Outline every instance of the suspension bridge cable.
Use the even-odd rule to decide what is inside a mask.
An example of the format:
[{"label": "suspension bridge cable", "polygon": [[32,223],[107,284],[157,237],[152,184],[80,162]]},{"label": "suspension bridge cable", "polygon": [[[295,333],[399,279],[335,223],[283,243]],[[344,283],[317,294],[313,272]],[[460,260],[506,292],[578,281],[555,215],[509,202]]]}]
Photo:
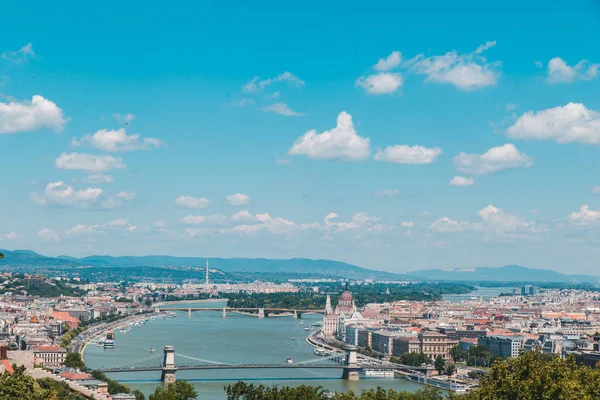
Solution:
[{"label": "suspension bridge cable", "polygon": [[201,359],[185,355],[184,355],[180,353],[175,353],[175,356],[178,356],[189,359],[202,362],[211,364],[226,365],[230,365],[230,364],[214,361]]}]

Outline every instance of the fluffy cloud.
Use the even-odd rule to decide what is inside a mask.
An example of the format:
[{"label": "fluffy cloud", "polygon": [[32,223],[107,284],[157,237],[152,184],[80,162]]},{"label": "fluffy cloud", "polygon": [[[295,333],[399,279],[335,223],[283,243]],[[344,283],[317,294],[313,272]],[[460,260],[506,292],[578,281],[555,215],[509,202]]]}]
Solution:
[{"label": "fluffy cloud", "polygon": [[400,191],[396,189],[384,189],[386,190],[376,191],[373,194],[373,196],[378,197],[391,197],[396,196],[400,194]]},{"label": "fluffy cloud", "polygon": [[289,107],[286,103],[279,102],[264,107],[263,110],[267,112],[271,112],[286,116],[303,116],[304,114],[295,111],[290,108]]},{"label": "fluffy cloud", "polygon": [[583,223],[583,224],[600,222],[600,211],[595,210],[591,210],[588,205],[584,205],[580,207],[579,212],[575,212],[571,213],[569,217],[570,221],[574,222]]},{"label": "fluffy cloud", "polygon": [[55,166],[60,169],[74,170],[78,170],[92,172],[100,172],[115,169],[122,169],[126,167],[121,157],[116,158],[109,155],[95,155],[73,152],[75,153],[63,153],[56,159]]},{"label": "fluffy cloud", "polygon": [[66,185],[61,181],[48,183],[42,195],[34,193],[32,196],[32,200],[38,204],[43,206],[48,205],[56,205],[77,208],[92,208],[96,203],[103,192],[102,189],[96,188],[88,188],[80,190],[75,190],[70,186]]},{"label": "fluffy cloud", "polygon": [[378,63],[373,67],[378,71],[387,71],[395,68],[399,66],[401,62],[402,57],[400,51],[392,51],[387,57],[379,59]]},{"label": "fluffy cloud", "polygon": [[26,61],[30,59],[35,59],[36,57],[35,53],[33,50],[32,43],[28,43],[28,44],[22,47],[16,51],[6,51],[2,53],[1,58],[12,62],[18,64]]},{"label": "fluffy cloud", "polygon": [[60,241],[61,239],[59,234],[53,230],[49,228],[43,228],[37,232],[37,236],[47,241]]},{"label": "fluffy cloud", "polygon": [[0,240],[13,240],[17,239],[21,237],[16,231],[11,231],[11,232],[0,234]]},{"label": "fluffy cloud", "polygon": [[471,177],[468,177],[456,176],[450,181],[450,185],[455,186],[470,186],[474,184],[475,183],[475,179]]},{"label": "fluffy cloud", "polygon": [[394,92],[403,85],[403,77],[401,73],[395,73],[381,72],[365,77],[361,77],[357,79],[356,86],[364,88],[367,93],[375,95],[395,93]]},{"label": "fluffy cloud", "polygon": [[227,223],[227,217],[221,214],[217,214],[209,216],[193,215],[189,215],[181,219],[185,224],[194,225],[205,225],[203,224],[212,225],[221,225]]},{"label": "fluffy cloud", "polygon": [[506,132],[509,137],[524,139],[547,140],[554,140],[559,143],[569,143],[576,142],[590,144],[600,144],[600,113],[586,108],[582,103],[569,103],[562,107],[560,106],[535,112],[529,111],[520,116],[514,124],[508,128]]},{"label": "fluffy cloud", "polygon": [[251,220],[254,218],[251,213],[247,210],[241,210],[229,218],[233,221],[246,221]]},{"label": "fluffy cloud", "polygon": [[445,233],[452,233],[470,231],[483,232],[489,235],[502,236],[508,236],[523,233],[538,233],[542,231],[536,228],[534,223],[525,220],[517,215],[506,212],[492,205],[489,205],[478,212],[479,220],[474,222],[461,222],[445,217],[439,219],[433,222],[430,227],[433,231]]},{"label": "fluffy cloud", "polygon": [[442,149],[436,147],[434,148],[428,148],[420,146],[396,145],[394,146],[390,146],[383,150],[379,149],[375,155],[375,160],[381,161],[385,161],[393,163],[408,164],[428,164],[434,162],[437,157],[442,154]]},{"label": "fluffy cloud", "polygon": [[266,87],[272,84],[280,82],[286,82],[297,87],[301,87],[305,85],[305,82],[293,74],[287,71],[280,74],[275,77],[262,80],[260,80],[260,77],[256,76],[248,83],[243,87],[244,91],[253,93],[262,91]]},{"label": "fluffy cloud", "polygon": [[45,128],[58,132],[62,130],[68,119],[64,117],[63,111],[53,102],[39,95],[34,95],[31,101],[14,102],[4,103],[0,102],[0,134],[8,134],[26,131],[34,131],[40,129]]},{"label": "fluffy cloud", "polygon": [[367,159],[370,154],[370,139],[361,137],[357,135],[352,120],[352,116],[345,112],[341,112],[337,118],[337,124],[334,129],[318,134],[314,129],[299,138],[289,150],[289,155],[305,155],[314,159],[337,159],[345,161],[359,161]]},{"label": "fluffy cloud", "polygon": [[118,192],[115,196],[116,198],[127,201],[131,201],[135,199],[136,198],[136,194],[132,192],[120,191],[122,192]]},{"label": "fluffy cloud", "polygon": [[193,209],[204,208],[210,205],[211,201],[207,198],[204,197],[198,198],[190,196],[185,196],[181,195],[175,200],[175,204],[180,207]]},{"label": "fluffy cloud", "polygon": [[91,146],[99,150],[107,152],[115,152],[141,150],[147,150],[159,147],[165,144],[161,140],[153,138],[141,138],[139,134],[127,135],[125,128],[115,130],[110,130],[102,129],[91,135],[87,135],[79,140],[73,139],[71,143],[74,147],[85,145]]},{"label": "fluffy cloud", "polygon": [[409,61],[410,68],[409,72],[426,75],[426,82],[451,84],[460,89],[466,91],[470,91],[486,87],[495,85],[500,75],[498,68],[500,63],[488,63],[486,59],[482,56],[483,52],[497,44],[494,40],[478,47],[474,52],[466,54],[459,54],[454,50],[443,55],[426,57],[423,55],[418,56]]},{"label": "fluffy cloud", "polygon": [[444,233],[451,232],[458,232],[467,230],[469,228],[469,224],[464,222],[460,222],[451,219],[447,217],[442,218],[438,219],[431,224],[430,228],[435,231]]},{"label": "fluffy cloud", "polygon": [[600,64],[592,64],[586,60],[582,60],[572,67],[567,64],[561,57],[555,57],[550,60],[548,64],[548,73],[547,82],[551,84],[566,83],[571,83],[576,80],[590,80],[597,77]]},{"label": "fluffy cloud", "polygon": [[99,174],[92,174],[83,179],[83,183],[92,184],[103,184],[112,183],[115,181],[114,180],[113,176],[109,175]]},{"label": "fluffy cloud", "polygon": [[492,148],[482,154],[469,154],[462,152],[454,157],[453,161],[455,166],[459,171],[467,174],[482,175],[511,168],[526,167],[533,165],[533,159],[520,151],[512,144],[505,144],[505,145]]},{"label": "fluffy cloud", "polygon": [[133,232],[139,229],[138,227],[130,223],[128,218],[120,218],[103,224],[91,225],[79,224],[74,226],[66,231],[67,235],[77,236],[97,234],[103,234],[109,232]]},{"label": "fluffy cloud", "polygon": [[225,198],[230,205],[235,206],[239,206],[249,204],[251,199],[247,194],[238,193],[234,193],[236,194],[229,195]]}]

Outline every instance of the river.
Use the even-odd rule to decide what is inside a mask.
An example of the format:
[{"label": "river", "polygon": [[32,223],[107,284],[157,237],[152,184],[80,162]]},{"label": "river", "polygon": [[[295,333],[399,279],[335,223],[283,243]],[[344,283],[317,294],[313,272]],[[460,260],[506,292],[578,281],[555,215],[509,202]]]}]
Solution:
[{"label": "river", "polygon": [[[303,331],[305,327],[321,319],[321,315],[303,315],[304,325],[291,317],[271,317],[263,319],[229,312],[225,319],[219,311],[193,312],[190,318],[186,312],[177,312],[176,318],[151,320],[127,333],[115,332],[115,349],[107,350],[91,345],[86,348],[84,355],[87,366],[91,368],[110,367],[140,365],[136,360],[146,359],[153,356],[148,349],[155,348],[154,358],[141,363],[141,365],[159,365],[162,361],[162,348],[166,345],[175,346],[175,352],[192,358],[227,363],[284,363],[287,356],[297,362],[315,359],[314,348],[304,341],[309,332]],[[268,369],[264,370],[255,369],[251,370],[213,370],[177,371],[177,380],[186,379],[195,386],[202,400],[226,400],[223,386],[242,380],[258,384],[288,386],[308,385],[321,386],[333,391],[359,391],[379,386],[397,390],[414,391],[423,387],[401,378],[392,379],[364,378],[357,382],[340,380],[341,370],[298,369],[288,370]],[[107,375],[112,378],[140,390],[147,395],[151,393],[160,385],[160,372],[127,372]],[[191,307],[224,307],[223,303],[194,303]],[[199,364],[194,360],[178,356],[175,364]],[[188,307],[178,303],[175,307]],[[167,304],[160,309],[169,309]]]},{"label": "river", "polygon": [[478,300],[480,297],[484,300],[488,300],[493,297],[496,297],[503,293],[513,293],[514,290],[518,290],[518,288],[510,287],[476,287],[476,290],[466,294],[455,294],[443,295],[443,300],[457,303],[464,300],[468,300],[475,296]]}]

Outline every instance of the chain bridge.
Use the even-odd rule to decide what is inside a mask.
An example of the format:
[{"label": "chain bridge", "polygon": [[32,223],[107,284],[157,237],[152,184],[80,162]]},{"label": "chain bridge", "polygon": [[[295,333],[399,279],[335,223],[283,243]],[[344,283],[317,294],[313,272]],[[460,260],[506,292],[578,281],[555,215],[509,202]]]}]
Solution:
[{"label": "chain bridge", "polygon": [[[149,357],[110,368],[99,368],[98,370],[105,373],[114,373],[144,371],[154,371],[161,372],[161,381],[169,383],[176,381],[176,372],[186,370],[213,370],[236,369],[342,369],[342,379],[357,380],[362,369],[359,363],[355,346],[349,346],[345,348],[345,353],[335,353],[329,356],[299,362],[275,364],[263,363],[231,364],[197,358],[175,352],[174,346],[165,346],[162,354],[155,354]],[[392,370],[397,367],[381,365],[378,369]],[[183,363],[176,363],[176,358]],[[162,363],[159,362],[162,355]]]}]

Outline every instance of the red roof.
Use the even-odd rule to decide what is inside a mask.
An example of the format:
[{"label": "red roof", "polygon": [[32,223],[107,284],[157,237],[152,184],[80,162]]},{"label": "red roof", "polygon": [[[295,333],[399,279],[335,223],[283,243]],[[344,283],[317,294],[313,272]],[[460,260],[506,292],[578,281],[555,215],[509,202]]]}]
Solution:
[{"label": "red roof", "polygon": [[48,352],[63,351],[67,351],[61,347],[57,345],[44,345],[42,346],[36,346],[32,349],[35,351],[40,352]]},{"label": "red roof", "polygon": [[71,372],[65,371],[60,374],[60,376],[70,380],[88,380],[92,378],[89,374],[81,372]]}]

